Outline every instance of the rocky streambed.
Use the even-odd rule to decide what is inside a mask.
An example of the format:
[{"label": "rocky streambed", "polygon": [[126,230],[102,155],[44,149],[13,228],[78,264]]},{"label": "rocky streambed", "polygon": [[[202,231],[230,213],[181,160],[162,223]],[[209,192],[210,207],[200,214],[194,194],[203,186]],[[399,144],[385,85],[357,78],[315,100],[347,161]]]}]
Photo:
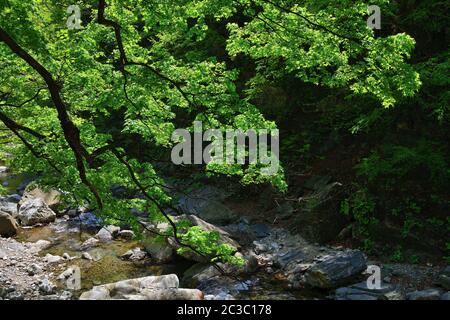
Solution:
[{"label": "rocky streambed", "polygon": [[[389,264],[369,260],[363,252],[341,247],[322,246],[305,241],[301,236],[292,234],[283,228],[277,228],[236,214],[224,204],[224,191],[206,187],[178,198],[178,207],[186,214],[175,219],[186,219],[206,229],[218,231],[222,241],[232,244],[239,249],[236,254],[245,259],[245,266],[240,268],[223,265],[216,266],[202,262],[194,255],[177,255],[175,244],[168,242],[159,242],[149,236],[143,240],[137,241],[132,231],[122,227],[104,225],[93,213],[83,208],[69,208],[58,210],[58,193],[54,191],[44,191],[37,189],[24,191],[23,185],[11,182],[9,189],[11,194],[0,199],[0,299],[342,299],[372,300],[383,299],[450,299],[450,267]],[[369,289],[366,281],[371,274],[367,272],[367,265],[379,266],[381,271],[379,287]],[[10,180],[5,167],[0,175],[0,183]]]}]

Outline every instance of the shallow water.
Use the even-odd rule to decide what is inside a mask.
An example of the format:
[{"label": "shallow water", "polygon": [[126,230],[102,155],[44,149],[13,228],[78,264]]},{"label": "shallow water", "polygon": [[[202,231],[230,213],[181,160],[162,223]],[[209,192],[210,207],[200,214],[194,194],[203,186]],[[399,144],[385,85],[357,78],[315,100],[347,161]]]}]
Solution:
[{"label": "shallow water", "polygon": [[78,266],[81,271],[81,281],[82,291],[88,290],[97,285],[115,282],[122,280],[153,275],[158,275],[174,273],[181,277],[184,271],[192,265],[190,261],[180,260],[172,264],[159,265],[153,264],[148,260],[137,262],[122,261],[119,257],[129,250],[140,246],[139,242],[135,241],[126,241],[114,240],[83,251],[80,246],[84,241],[94,235],[83,231],[73,227],[69,220],[59,219],[54,223],[49,225],[38,227],[21,229],[16,237],[18,241],[29,242],[35,242],[39,240],[47,240],[53,243],[51,246],[39,253],[44,256],[48,253],[61,256],[66,253],[73,257],[81,257],[81,252],[87,252],[94,258],[94,262],[78,258],[67,263],[67,267],[72,266]]},{"label": "shallow water", "polygon": [[[77,265],[81,271],[81,290],[74,293],[75,297],[79,296],[82,292],[90,289],[94,286],[129,279],[154,275],[177,274],[181,280],[185,271],[194,264],[190,261],[180,258],[172,263],[157,265],[148,260],[137,262],[122,261],[119,257],[127,251],[137,247],[142,247],[139,242],[114,240],[86,250],[95,260],[89,261],[78,258],[66,263],[66,268]],[[39,227],[22,229],[16,237],[18,241],[29,242],[35,242],[39,240],[48,240],[52,242],[52,246],[41,252],[43,256],[48,253],[61,256],[66,253],[73,257],[81,257],[81,243],[94,235],[75,227],[73,221],[58,218],[55,223]],[[252,300],[269,299],[304,299],[323,298],[323,295],[316,292],[310,292],[303,290],[292,290],[285,287],[271,275],[260,273],[242,280],[249,284],[247,288],[240,290],[238,294],[234,295],[236,299],[248,299]],[[55,273],[64,271],[55,267]]]}]

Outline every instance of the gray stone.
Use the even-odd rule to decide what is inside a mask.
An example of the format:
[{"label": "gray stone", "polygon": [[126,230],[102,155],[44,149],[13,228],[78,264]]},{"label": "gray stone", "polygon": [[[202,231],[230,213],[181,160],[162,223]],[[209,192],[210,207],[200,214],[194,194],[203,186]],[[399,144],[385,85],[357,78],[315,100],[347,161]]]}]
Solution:
[{"label": "gray stone", "polygon": [[446,290],[450,290],[450,266],[449,266],[445,268],[440,274],[437,281],[438,281],[438,285],[442,287]]},{"label": "gray stone", "polygon": [[97,231],[102,225],[102,220],[97,217],[94,213],[90,212],[84,212],[80,209],[81,212],[74,220],[80,227],[83,230],[92,231]]},{"label": "gray stone", "polygon": [[19,209],[18,219],[21,223],[21,224],[26,226],[30,226],[43,223],[47,223],[55,221],[56,215],[54,211],[49,208],[45,202],[41,199],[37,198],[38,199],[33,199],[23,202]]},{"label": "gray stone", "polygon": [[398,292],[395,286],[383,283],[381,284],[380,288],[368,288],[366,280],[365,281],[346,287],[336,289],[335,294],[335,299],[338,300],[400,300],[404,298],[399,291]]},{"label": "gray stone", "polygon": [[37,275],[43,272],[43,270],[40,266],[35,263],[32,263],[27,269],[27,271],[28,275],[32,276]]},{"label": "gray stone", "polygon": [[201,291],[194,289],[178,289],[179,283],[177,276],[173,274],[171,275],[155,276],[126,280],[118,282],[94,287],[80,296],[80,300],[107,300],[111,299],[134,300],[188,300],[199,300],[203,298],[203,295]]},{"label": "gray stone", "polygon": [[146,252],[141,250],[141,248],[136,248],[126,252],[126,253],[121,256],[122,259],[132,261],[140,261],[145,259],[147,254],[146,253]]},{"label": "gray stone", "polygon": [[83,250],[85,250],[98,245],[100,242],[101,241],[95,238],[91,237],[82,243],[81,248]]},{"label": "gray stone", "polygon": [[440,300],[445,300],[450,301],[450,291],[448,292],[447,292],[442,295],[441,294]]},{"label": "gray stone", "polygon": [[442,290],[434,288],[424,290],[411,292],[406,295],[407,300],[439,300],[441,296],[442,292]]},{"label": "gray stone", "polygon": [[220,275],[220,273],[217,269],[212,266],[208,264],[201,263],[197,263],[192,266],[184,272],[182,280],[182,285],[190,287],[196,287],[200,284],[212,278]]},{"label": "gray stone", "polygon": [[17,204],[18,203],[19,203],[22,197],[20,195],[16,194],[12,194],[12,195],[7,196],[5,200],[8,202]]},{"label": "gray stone", "polygon": [[10,237],[16,234],[18,229],[18,227],[17,223],[13,217],[9,214],[5,212],[0,211],[0,236],[5,237]]},{"label": "gray stone", "polygon": [[366,268],[366,257],[360,250],[345,250],[347,251],[342,251],[323,257],[306,271],[304,279],[306,284],[313,287],[322,288],[333,288],[349,282],[356,276],[360,275]]},{"label": "gray stone", "polygon": [[37,241],[38,242],[26,244],[29,249],[31,253],[38,253],[43,250],[47,249],[51,246],[51,242],[47,240],[39,240]]},{"label": "gray stone", "polygon": [[81,257],[83,257],[81,258],[87,260],[91,261],[94,260],[92,256],[87,252],[83,252]]},{"label": "gray stone", "polygon": [[107,227],[103,227],[95,236],[99,241],[103,242],[107,242],[112,240],[117,236],[120,231],[120,227],[112,226],[105,226]]},{"label": "gray stone", "polygon": [[150,256],[153,261],[157,263],[168,263],[172,261],[173,261],[175,254],[174,249],[169,245],[165,243],[156,243],[152,238],[144,240],[143,245],[144,243],[145,250]]},{"label": "gray stone", "polygon": [[61,204],[61,194],[58,190],[54,189],[50,189],[46,191],[36,186],[32,187],[28,185],[19,203],[19,207],[27,201],[35,199],[40,199],[45,202],[48,207],[56,212],[57,212]]},{"label": "gray stone", "polygon": [[17,207],[17,203],[15,203],[5,198],[0,197],[0,211],[5,212],[9,214],[14,217],[16,217],[18,212]]},{"label": "gray stone", "polygon": [[56,291],[56,286],[52,283],[49,281],[47,277],[44,278],[44,279],[40,281],[39,286],[39,292],[43,295],[50,295],[55,293]]},{"label": "gray stone", "polygon": [[78,216],[81,213],[76,209],[70,209],[65,212],[70,218],[74,218]]},{"label": "gray stone", "polygon": [[47,254],[44,258],[45,261],[50,264],[55,264],[59,263],[63,261],[63,258],[60,256],[49,254]]},{"label": "gray stone", "polygon": [[63,253],[62,258],[65,260],[71,260],[75,258],[76,257],[72,257],[67,253]]},{"label": "gray stone", "polygon": [[132,240],[135,236],[134,232],[131,230],[121,230],[118,234],[118,238],[126,240]]}]

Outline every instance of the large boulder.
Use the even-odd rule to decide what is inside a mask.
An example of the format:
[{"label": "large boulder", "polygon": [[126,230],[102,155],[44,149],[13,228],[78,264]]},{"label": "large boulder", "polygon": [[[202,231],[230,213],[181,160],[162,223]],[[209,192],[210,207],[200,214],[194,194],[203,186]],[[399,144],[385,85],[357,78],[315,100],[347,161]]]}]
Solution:
[{"label": "large boulder", "polygon": [[17,215],[17,203],[14,202],[7,198],[4,198],[0,197],[0,211],[5,212],[9,214],[14,217],[18,216]]},{"label": "large boulder", "polygon": [[61,204],[61,193],[54,189],[50,189],[47,191],[45,191],[40,188],[35,186],[36,187],[27,186],[27,187],[19,203],[19,207],[25,202],[32,199],[40,199],[46,203],[51,209],[57,212]]},{"label": "large boulder", "polygon": [[169,275],[153,276],[126,280],[94,287],[80,296],[80,300],[107,300],[111,299],[132,300],[199,300],[203,299],[203,293],[196,289],[179,289],[179,282],[178,277],[174,274]]},{"label": "large boulder", "polygon": [[18,219],[22,225],[27,226],[32,226],[38,224],[42,224],[49,223],[55,221],[56,215],[54,211],[50,209],[46,203],[40,198],[32,199],[23,202],[19,208]]},{"label": "large boulder", "polygon": [[17,223],[13,217],[9,214],[5,212],[0,211],[0,236],[5,237],[10,237],[16,234],[18,228]]},{"label": "large boulder", "polygon": [[305,273],[304,280],[307,285],[318,288],[334,288],[345,284],[352,280],[363,272],[367,266],[366,257],[363,252],[356,250],[347,250],[345,251],[340,251],[333,254],[327,255],[317,260]]}]

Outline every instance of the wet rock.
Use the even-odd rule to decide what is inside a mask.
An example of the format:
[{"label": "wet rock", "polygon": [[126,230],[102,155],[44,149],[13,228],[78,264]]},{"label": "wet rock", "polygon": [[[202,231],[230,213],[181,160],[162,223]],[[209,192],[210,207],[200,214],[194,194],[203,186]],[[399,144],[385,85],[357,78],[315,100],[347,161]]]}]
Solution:
[{"label": "wet rock", "polygon": [[335,299],[338,300],[400,300],[403,298],[400,292],[398,292],[395,286],[386,284],[381,284],[380,288],[368,288],[367,283],[364,281],[353,285],[348,287],[339,288],[335,292]]},{"label": "wet rock", "polygon": [[117,236],[120,231],[120,227],[110,225],[110,226],[103,227],[95,236],[95,238],[102,242],[108,242],[112,240]]},{"label": "wet rock", "polygon": [[19,203],[22,197],[20,195],[16,194],[14,194],[7,196],[5,199],[5,201],[12,203],[16,203],[15,204]]},{"label": "wet rock", "polygon": [[48,254],[44,257],[44,261],[45,261],[50,264],[56,264],[62,262],[64,259],[60,256],[49,254]]},{"label": "wet rock", "polygon": [[154,262],[162,264],[164,263],[168,263],[172,262],[175,256],[175,254],[174,250],[171,246],[166,243],[157,243],[152,239],[148,239],[143,242],[146,251]]},{"label": "wet rock", "polygon": [[331,288],[339,286],[349,282],[355,277],[361,274],[367,267],[365,254],[358,250],[346,250],[327,255],[316,261],[314,265],[307,270],[305,274],[304,280],[306,284],[312,287],[323,288]]},{"label": "wet rock", "polygon": [[28,275],[32,276],[37,275],[43,272],[43,271],[42,267],[35,263],[32,263],[27,269],[27,271]]},{"label": "wet rock", "polygon": [[92,287],[92,290],[85,292],[80,296],[80,300],[105,300],[112,299],[135,300],[179,300],[183,299],[198,300],[202,299],[203,295],[201,291],[194,289],[178,289],[179,281],[177,276],[173,274],[169,275],[155,276],[126,280],[104,285]]},{"label": "wet rock", "polygon": [[52,189],[45,191],[38,187],[27,186],[21,200],[20,199],[19,206],[20,206],[26,202],[26,201],[36,199],[40,199],[45,202],[47,206],[55,212],[57,212],[61,204],[61,194],[58,190]]},{"label": "wet rock", "polygon": [[87,252],[83,252],[81,258],[87,260],[91,261],[94,260],[92,256]]},{"label": "wet rock", "polygon": [[123,295],[128,300],[203,300],[204,296],[200,290],[196,289],[169,288],[167,289],[142,289],[139,294],[129,295]]},{"label": "wet rock", "polygon": [[240,255],[244,259],[245,263],[243,270],[244,273],[251,274],[256,272],[259,268],[259,262],[254,252],[253,251],[249,251],[244,254],[243,255],[238,252],[236,255]]},{"label": "wet rock", "polygon": [[10,237],[16,234],[17,232],[18,227],[17,223],[13,217],[9,214],[5,212],[0,211],[0,236],[3,237]]},{"label": "wet rock", "polygon": [[235,238],[243,242],[248,242],[266,237],[270,235],[270,229],[267,225],[261,224],[249,224],[244,222],[240,222],[240,223],[228,225],[222,228],[229,233]]},{"label": "wet rock", "polygon": [[44,279],[40,281],[39,286],[38,284],[39,292],[43,295],[50,295],[55,293],[57,287],[51,282],[49,280],[46,276]]},{"label": "wet rock", "polygon": [[217,269],[212,266],[208,264],[202,263],[197,263],[192,266],[184,272],[183,277],[181,283],[184,285],[182,286],[195,287],[199,286],[202,282],[208,281],[207,280],[220,275],[220,273]]},{"label": "wet rock", "polygon": [[140,261],[145,259],[147,255],[146,252],[141,250],[141,248],[135,248],[133,249],[128,251],[120,257],[124,260],[135,261]]},{"label": "wet rock", "polygon": [[132,240],[135,236],[134,232],[131,230],[122,230],[118,233],[117,237],[120,239],[127,240]]},{"label": "wet rock", "polygon": [[73,295],[72,294],[71,292],[67,291],[63,291],[60,295],[56,294],[47,295],[42,297],[42,300],[49,300],[53,301],[60,300],[71,300]]},{"label": "wet rock", "polygon": [[51,246],[51,242],[47,240],[39,240],[37,241],[38,242],[26,244],[29,249],[31,253],[38,253],[43,250],[47,249]]},{"label": "wet rock", "polygon": [[441,294],[440,300],[445,300],[450,301],[450,291],[448,292],[447,292],[442,295]]},{"label": "wet rock", "polygon": [[16,292],[12,292],[8,294],[7,294],[5,298],[11,300],[24,300],[24,296],[21,292],[15,291]]},{"label": "wet rock", "polygon": [[91,237],[82,243],[81,248],[83,250],[85,250],[96,246],[99,245],[100,242],[101,241],[95,238]]},{"label": "wet rock", "polygon": [[18,212],[17,207],[17,203],[14,202],[9,200],[8,198],[4,198],[0,197],[0,211],[7,213],[14,217],[16,217]]},{"label": "wet rock", "polygon": [[406,297],[407,300],[439,300],[441,296],[443,290],[434,288],[424,290],[416,291],[407,294]]},{"label": "wet rock", "polygon": [[60,274],[57,278],[57,279],[61,284],[66,286],[67,289],[72,290],[78,290],[81,288],[80,283],[81,277],[80,273],[80,269],[78,267],[74,266],[75,267],[70,267]]},{"label": "wet rock", "polygon": [[450,266],[448,266],[439,274],[438,281],[438,285],[442,287],[447,290],[450,290]]},{"label": "wet rock", "polygon": [[69,218],[73,218],[77,217],[80,213],[80,211],[76,209],[70,209],[66,211],[65,214],[69,216]]},{"label": "wet rock", "polygon": [[233,222],[237,220],[238,216],[222,203],[218,201],[213,200],[211,201],[204,201],[203,203],[199,203],[196,208],[195,212],[190,212],[193,213],[202,219],[212,224],[217,225],[225,225]]},{"label": "wet rock", "polygon": [[8,167],[4,166],[0,166],[0,174],[7,173],[8,171]]},{"label": "wet rock", "polygon": [[[234,300],[234,297],[242,292],[248,291],[254,284],[251,280],[244,281],[240,281],[236,278],[230,277],[224,277],[216,267],[210,264],[197,263],[183,273],[182,282],[183,286],[195,287],[200,290],[205,294],[205,300]],[[218,266],[227,273],[236,275],[240,269],[236,269],[228,265],[218,263],[217,266]]]},{"label": "wet rock", "polygon": [[300,262],[305,260],[306,256],[302,249],[291,249],[293,250],[284,251],[284,250],[277,254],[275,259],[274,260],[274,266],[278,267],[282,269],[286,267],[289,264],[295,261],[296,262]]},{"label": "wet rock", "polygon": [[102,224],[102,220],[98,218],[97,218],[95,214],[91,212],[82,212],[72,221],[77,225],[83,230],[90,231],[97,231],[99,227],[100,228]]},{"label": "wet rock", "polygon": [[39,199],[33,199],[23,202],[19,209],[18,218],[22,225],[27,226],[32,226],[38,224],[44,224],[49,223],[55,221],[56,215],[54,211],[50,209],[47,205],[43,200],[38,198]]},{"label": "wet rock", "polygon": [[63,253],[62,258],[65,260],[69,261],[78,258],[76,257],[72,257],[67,253]]}]

